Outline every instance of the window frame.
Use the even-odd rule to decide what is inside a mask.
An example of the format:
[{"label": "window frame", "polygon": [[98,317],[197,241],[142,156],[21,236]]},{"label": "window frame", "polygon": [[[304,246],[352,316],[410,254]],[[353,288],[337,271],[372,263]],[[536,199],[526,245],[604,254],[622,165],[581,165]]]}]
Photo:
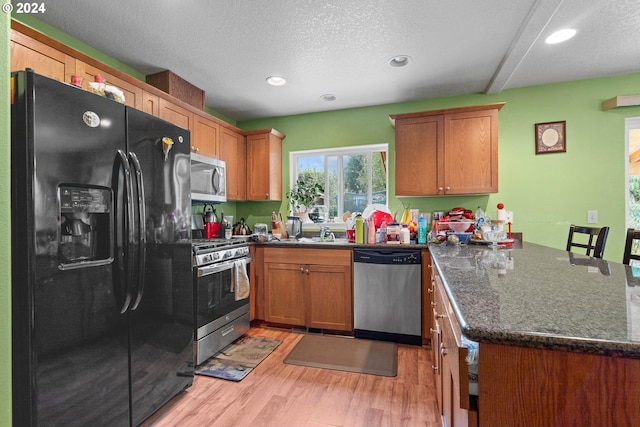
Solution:
[{"label": "window frame", "polygon": [[[337,156],[338,160],[338,186],[339,190],[338,199],[338,217],[344,213],[344,172],[343,155],[360,155],[365,154],[369,155],[369,161],[374,152],[380,152],[384,151],[386,160],[385,165],[386,172],[385,176],[386,186],[386,199],[388,205],[389,197],[389,143],[379,143],[342,147],[332,147],[317,149],[289,151],[289,185],[295,182],[298,176],[297,161],[298,157],[320,155],[324,156],[324,164],[325,178],[324,187],[328,189],[328,157]],[[368,171],[368,179],[367,200],[372,204],[372,198],[373,170],[371,161],[370,160]]]}]

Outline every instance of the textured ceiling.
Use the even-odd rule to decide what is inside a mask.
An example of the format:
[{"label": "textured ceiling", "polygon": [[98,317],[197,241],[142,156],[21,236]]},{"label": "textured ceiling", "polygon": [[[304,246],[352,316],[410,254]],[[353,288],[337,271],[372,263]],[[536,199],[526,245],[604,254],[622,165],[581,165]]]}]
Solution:
[{"label": "textured ceiling", "polygon": [[[240,1],[216,0],[120,0],[100,1],[55,0],[37,18],[147,75],[167,69],[205,90],[207,106],[238,121],[472,93],[497,93],[505,89],[549,83],[640,72],[640,1],[636,0],[349,0],[262,0]],[[579,30],[574,38],[560,45],[545,45],[544,40],[552,31],[568,26]],[[409,55],[412,59],[407,68],[390,67],[387,60],[397,55]],[[264,80],[271,75],[282,75],[289,82],[283,87],[269,87]],[[338,98],[332,102],[321,101],[320,95],[332,93]]]}]

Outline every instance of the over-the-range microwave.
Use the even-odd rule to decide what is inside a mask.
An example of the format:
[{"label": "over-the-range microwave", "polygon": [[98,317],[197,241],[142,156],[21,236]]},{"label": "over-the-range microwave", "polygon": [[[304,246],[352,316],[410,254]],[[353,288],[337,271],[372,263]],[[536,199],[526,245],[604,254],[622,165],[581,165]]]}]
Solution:
[{"label": "over-the-range microwave", "polygon": [[191,193],[192,201],[215,202],[217,203],[226,202],[226,165],[224,161],[199,154],[191,153]]}]

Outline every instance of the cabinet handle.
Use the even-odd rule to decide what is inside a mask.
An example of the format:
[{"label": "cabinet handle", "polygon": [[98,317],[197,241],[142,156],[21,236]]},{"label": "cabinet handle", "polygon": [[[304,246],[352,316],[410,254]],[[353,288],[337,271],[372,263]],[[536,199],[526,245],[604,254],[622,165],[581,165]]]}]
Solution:
[{"label": "cabinet handle", "polygon": [[437,302],[431,302],[431,306],[435,308],[437,306]]},{"label": "cabinet handle", "polygon": [[427,292],[428,290],[428,293],[433,293],[433,288],[428,288]]},{"label": "cabinet handle", "polygon": [[436,316],[434,316],[438,319],[444,318],[448,317],[444,314],[436,314]]},{"label": "cabinet handle", "polygon": [[302,267],[300,267],[300,272],[303,273],[304,273],[304,268]]},{"label": "cabinet handle", "polygon": [[265,199],[268,200],[269,198],[269,193],[266,193],[265,195]]},{"label": "cabinet handle", "polygon": [[435,330],[432,328],[430,328],[430,333],[432,334],[436,334],[437,332],[437,330]]},{"label": "cabinet handle", "polygon": [[451,190],[451,187],[447,186],[446,188],[445,186],[445,192],[447,192]]},{"label": "cabinet handle", "polygon": [[440,192],[444,191],[444,188],[442,187],[438,187],[438,192]]},{"label": "cabinet handle", "polygon": [[438,371],[438,366],[432,365],[431,367],[433,371]]},{"label": "cabinet handle", "polygon": [[304,272],[304,273],[309,274],[310,272],[310,270],[309,269],[305,269]]},{"label": "cabinet handle", "polygon": [[447,354],[448,352],[443,343],[442,345],[441,343],[440,348],[440,352],[442,356],[448,355]]}]

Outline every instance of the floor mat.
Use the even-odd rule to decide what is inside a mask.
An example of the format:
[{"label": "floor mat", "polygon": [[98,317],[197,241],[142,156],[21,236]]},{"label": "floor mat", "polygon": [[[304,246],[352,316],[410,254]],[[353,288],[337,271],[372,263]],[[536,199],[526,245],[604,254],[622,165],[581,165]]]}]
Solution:
[{"label": "floor mat", "polygon": [[283,363],[305,366],[393,377],[397,375],[397,347],[395,343],[335,336],[319,335],[304,335],[285,359]]},{"label": "floor mat", "polygon": [[283,342],[281,340],[262,337],[245,336],[240,338],[195,368],[195,374],[214,377],[234,381],[239,381],[244,378],[277,347]]}]

